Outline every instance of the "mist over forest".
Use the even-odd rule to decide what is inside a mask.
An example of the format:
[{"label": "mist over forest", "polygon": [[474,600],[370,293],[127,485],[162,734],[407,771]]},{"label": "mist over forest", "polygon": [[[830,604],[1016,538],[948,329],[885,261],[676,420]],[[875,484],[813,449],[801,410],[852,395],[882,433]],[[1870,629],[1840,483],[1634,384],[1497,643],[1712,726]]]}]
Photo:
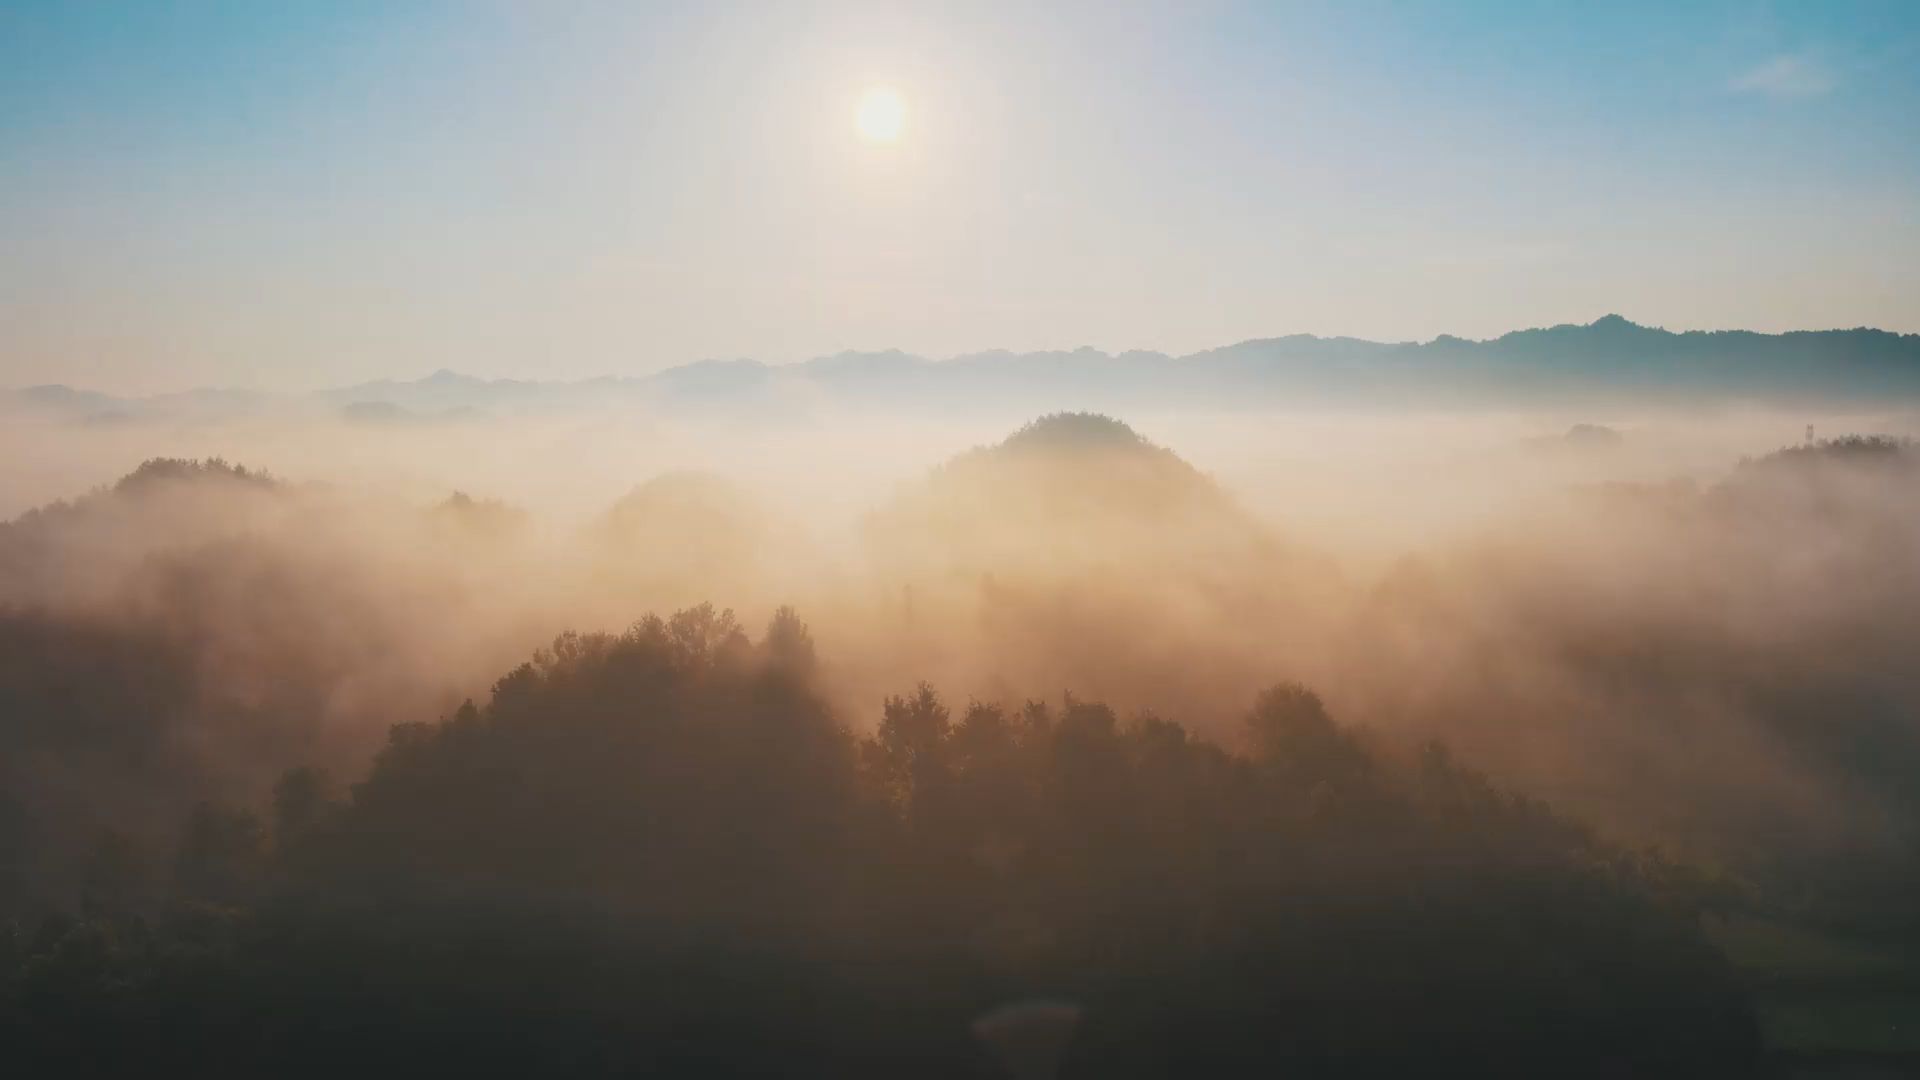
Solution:
[{"label": "mist over forest", "polygon": [[1920,4],[1887,0],[1648,3],[913,0],[626,2],[0,0],[0,1078],[671,1078],[1880,1080],[1920,1072]]},{"label": "mist over forest", "polygon": [[[900,357],[815,362],[801,394],[753,368],[695,366],[650,381],[682,397],[436,376],[300,401],[155,399],[134,405],[44,388],[14,394],[0,491],[0,1027],[34,1071],[117,1074],[161,1066],[229,1074],[332,1075],[370,1059],[388,1073],[1007,1075],[1402,1075],[1442,1058],[1463,1075],[1761,1075],[1810,1059],[1774,1032],[1826,990],[1751,958],[1782,947],[1870,957],[1864,980],[1893,1001],[1913,990],[1903,957],[1920,944],[1920,454],[1907,337],[1666,335],[1619,320],[1493,342],[1375,346],[1287,339],[1184,358],[989,358],[926,365]],[[1587,374],[1408,400],[1375,364],[1485,364],[1491,373],[1515,340],[1573,340]],[[1328,393],[1232,400],[1236,379],[1279,379],[1226,354],[1355,358]],[[1754,350],[1712,406],[1668,394],[1676,353],[1578,349],[1651,341],[1696,352],[1703,387],[1727,376],[1713,349]]]}]

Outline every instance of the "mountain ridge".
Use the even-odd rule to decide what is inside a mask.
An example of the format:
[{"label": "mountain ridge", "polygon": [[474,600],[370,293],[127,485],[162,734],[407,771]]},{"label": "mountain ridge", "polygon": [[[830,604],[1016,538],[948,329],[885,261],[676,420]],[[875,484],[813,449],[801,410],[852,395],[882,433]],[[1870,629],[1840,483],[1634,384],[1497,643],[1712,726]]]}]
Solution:
[{"label": "mountain ridge", "polygon": [[1746,330],[1665,330],[1609,313],[1590,323],[1518,329],[1478,341],[1443,334],[1426,341],[1385,342],[1304,334],[1249,339],[1181,355],[1139,349],[1109,353],[1089,347],[1024,352],[993,348],[936,360],[896,349],[843,351],[774,365],[749,358],[704,359],[641,375],[607,375],[571,380],[483,378],[443,367],[417,380],[382,379],[306,393],[280,395],[203,388],[139,397],[122,397],[59,383],[0,392],[6,406],[81,420],[156,412],[210,414],[253,408],[268,400],[315,402],[335,410],[376,403],[424,413],[583,404],[621,397],[685,404],[746,404],[786,386],[812,387],[832,397],[955,405],[993,401],[1025,408],[1073,405],[1122,407],[1144,402],[1201,405],[1332,399],[1389,404],[1663,392],[1697,397],[1870,399],[1890,396],[1920,398],[1920,336],[1865,327],[1764,333]]}]

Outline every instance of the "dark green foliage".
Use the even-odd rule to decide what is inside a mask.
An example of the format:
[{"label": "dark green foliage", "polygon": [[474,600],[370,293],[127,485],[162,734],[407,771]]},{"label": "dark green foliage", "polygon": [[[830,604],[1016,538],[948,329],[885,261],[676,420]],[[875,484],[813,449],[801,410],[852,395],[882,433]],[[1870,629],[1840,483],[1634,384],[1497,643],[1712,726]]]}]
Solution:
[{"label": "dark green foliage", "polygon": [[331,778],[322,770],[307,766],[293,769],[284,774],[274,787],[272,801],[274,836],[283,844],[301,839],[322,823],[335,808],[336,798]]},{"label": "dark green foliage", "polygon": [[1056,486],[1070,490],[1047,490],[1049,497],[1070,496],[1073,484],[1105,482],[1101,493],[1106,500],[1122,497],[1128,483],[1142,486],[1135,498],[1162,499],[1173,497],[1198,504],[1221,497],[1210,481],[1171,450],[1151,442],[1122,421],[1096,413],[1064,412],[1043,416],[1021,427],[997,445],[969,450],[934,471],[934,483],[950,485],[974,482],[1005,484],[1016,474],[1026,483],[1038,483],[1045,490]]},{"label": "dark green foliage", "polygon": [[[97,893],[101,874],[117,880],[127,875],[102,870],[101,847],[137,847],[130,831],[179,810],[169,792],[195,789],[205,776],[169,737],[175,718],[193,705],[192,664],[176,643],[106,625],[0,608],[0,913],[48,901],[66,904]],[[115,854],[108,861],[132,862]]]},{"label": "dark green foliage", "polygon": [[1881,435],[1845,435],[1837,438],[1813,441],[1801,446],[1787,447],[1753,461],[1742,461],[1742,468],[1783,470],[1820,463],[1835,463],[1843,465],[1878,463],[1912,467],[1916,458],[1913,439]]},{"label": "dark green foliage", "polygon": [[267,473],[215,457],[204,460],[171,458],[155,458],[146,460],[132,472],[117,481],[111,490],[121,494],[136,493],[167,483],[208,480],[233,482],[269,488],[277,484]]},{"label": "dark green foliage", "polygon": [[176,888],[181,895],[205,902],[232,905],[249,901],[261,881],[266,853],[266,835],[256,816],[246,810],[222,807],[203,802],[193,808],[179,844],[174,870]]},{"label": "dark green foliage", "polygon": [[1001,443],[1002,448],[1009,452],[1034,452],[1046,454],[1078,450],[1135,449],[1145,452],[1157,450],[1124,422],[1101,414],[1078,412],[1063,412],[1042,417],[1024,425]]},{"label": "dark green foliage", "polygon": [[455,529],[482,536],[509,536],[525,532],[530,527],[530,518],[527,512],[497,499],[485,498],[477,499],[462,491],[455,491],[445,500],[435,506],[431,511],[437,520]]},{"label": "dark green foliage", "polygon": [[812,639],[790,610],[755,645],[728,615],[703,606],[614,635],[566,635],[439,724],[400,724],[368,776],[342,801],[319,772],[288,772],[272,794],[273,843],[248,813],[204,804],[192,811],[174,862],[175,898],[151,916],[110,900],[0,937],[0,1024],[26,1074],[439,1075],[1005,1075],[1059,1053],[1061,1076],[1276,1075],[1751,1075],[1757,1051],[1752,1018],[1671,880],[1454,763],[1439,747],[1401,758],[1338,726],[1312,691],[1286,684],[1263,694],[1246,717],[1246,757],[1193,737],[1177,723],[1068,697],[1061,706],[972,703],[957,718],[930,686],[887,700],[872,738],[849,735],[811,689]]}]

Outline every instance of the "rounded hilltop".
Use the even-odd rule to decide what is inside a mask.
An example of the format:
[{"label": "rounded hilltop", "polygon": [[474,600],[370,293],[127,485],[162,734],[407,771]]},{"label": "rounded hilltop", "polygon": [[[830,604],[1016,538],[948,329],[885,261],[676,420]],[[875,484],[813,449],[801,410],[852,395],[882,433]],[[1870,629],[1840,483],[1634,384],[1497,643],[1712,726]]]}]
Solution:
[{"label": "rounded hilltop", "polygon": [[1168,513],[1229,513],[1231,501],[1210,479],[1171,450],[1154,443],[1120,420],[1091,412],[1059,412],[1033,419],[996,444],[974,447],[934,469],[921,493],[956,513],[996,517],[1004,524],[1023,521],[1030,526],[1059,526],[1066,518],[1106,518],[1104,529],[1120,524],[1115,517],[1164,528]]},{"label": "rounded hilltop", "polygon": [[1099,483],[1098,472],[1121,470],[1106,480],[1124,480],[1129,484],[1155,488],[1168,485],[1191,494],[1214,488],[1210,480],[1170,449],[1157,445],[1121,420],[1102,414],[1087,412],[1059,412],[1043,416],[1020,427],[997,444],[976,447],[953,458],[935,471],[935,482],[959,475],[1014,468],[1029,472],[1066,470],[1057,480]]},{"label": "rounded hilltop", "polygon": [[1060,412],[1043,416],[1024,425],[999,444],[1000,449],[1012,451],[1094,449],[1159,449],[1121,420],[1092,412]]}]

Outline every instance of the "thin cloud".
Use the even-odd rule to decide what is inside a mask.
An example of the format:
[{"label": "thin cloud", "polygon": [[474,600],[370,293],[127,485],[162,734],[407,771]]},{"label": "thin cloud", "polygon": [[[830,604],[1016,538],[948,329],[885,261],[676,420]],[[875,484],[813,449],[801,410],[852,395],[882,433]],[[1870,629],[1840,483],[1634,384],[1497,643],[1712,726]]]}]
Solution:
[{"label": "thin cloud", "polygon": [[1738,93],[1755,94],[1782,100],[1811,98],[1826,94],[1834,88],[1835,81],[1831,73],[1815,61],[1804,55],[1785,54],[1775,57],[1733,78],[1728,89]]}]

